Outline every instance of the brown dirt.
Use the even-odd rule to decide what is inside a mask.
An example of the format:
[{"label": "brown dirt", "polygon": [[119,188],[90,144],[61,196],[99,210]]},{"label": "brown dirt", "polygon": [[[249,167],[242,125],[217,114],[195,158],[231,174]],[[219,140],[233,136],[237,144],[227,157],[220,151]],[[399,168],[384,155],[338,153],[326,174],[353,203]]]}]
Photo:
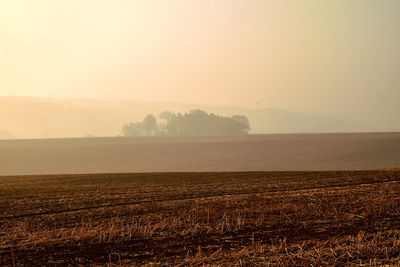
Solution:
[{"label": "brown dirt", "polygon": [[400,133],[354,133],[352,134],[282,134],[217,137],[175,137],[121,138],[92,138],[0,141],[0,175],[91,173],[166,172],[197,171],[227,171],[326,170],[345,170],[395,168],[400,166]]},{"label": "brown dirt", "polygon": [[115,174],[28,176],[0,177],[0,266],[12,266],[14,260],[16,266],[96,266],[167,265],[171,266],[188,265],[256,266],[261,265],[297,265],[400,264],[400,170],[386,170],[381,171],[301,172],[175,173]]}]

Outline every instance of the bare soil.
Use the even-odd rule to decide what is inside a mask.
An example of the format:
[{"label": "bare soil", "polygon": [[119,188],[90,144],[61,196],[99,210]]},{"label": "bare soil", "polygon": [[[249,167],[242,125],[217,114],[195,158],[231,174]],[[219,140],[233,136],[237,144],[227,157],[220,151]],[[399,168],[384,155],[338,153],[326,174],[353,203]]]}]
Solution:
[{"label": "bare soil", "polygon": [[392,168],[400,168],[400,133],[353,133],[351,134],[280,134],[214,137],[176,137],[94,138],[18,140],[0,141],[0,175],[61,174],[88,173],[117,173],[150,172],[237,171],[252,171],[339,170],[358,170]]},{"label": "bare soil", "polygon": [[177,266],[198,265],[222,266],[309,265],[318,266],[322,265],[339,266],[354,264],[376,265],[383,264],[400,264],[400,170],[369,171],[291,172],[229,172],[106,174],[19,176],[0,177],[0,266],[114,266]]}]

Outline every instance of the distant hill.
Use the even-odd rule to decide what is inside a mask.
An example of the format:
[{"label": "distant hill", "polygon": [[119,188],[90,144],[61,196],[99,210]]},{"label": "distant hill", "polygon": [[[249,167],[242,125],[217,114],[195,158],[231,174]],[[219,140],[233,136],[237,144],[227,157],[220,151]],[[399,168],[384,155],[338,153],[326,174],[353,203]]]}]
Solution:
[{"label": "distant hill", "polygon": [[193,109],[199,109],[225,116],[240,114],[248,117],[251,127],[250,133],[313,133],[336,132],[354,132],[368,130],[358,124],[329,117],[312,115],[308,114],[277,109],[253,109],[237,107],[214,106],[208,105],[165,102],[146,102],[127,100],[66,99],[25,97],[8,97],[0,97],[0,129],[6,129],[13,134],[15,138],[43,138],[66,137],[99,136],[116,136],[120,134],[123,124],[131,122],[140,121],[149,113],[156,114],[166,110],[177,112],[186,112]]},{"label": "distant hill", "polygon": [[9,131],[4,129],[0,129],[0,139],[12,139],[13,137],[13,136]]}]

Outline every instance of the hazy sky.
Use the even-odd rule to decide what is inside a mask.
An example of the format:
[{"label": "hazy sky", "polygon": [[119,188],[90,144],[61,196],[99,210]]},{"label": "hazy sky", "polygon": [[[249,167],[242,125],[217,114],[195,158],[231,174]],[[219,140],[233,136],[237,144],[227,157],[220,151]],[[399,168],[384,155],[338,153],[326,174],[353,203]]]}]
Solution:
[{"label": "hazy sky", "polygon": [[65,1],[43,0],[11,0],[0,2],[0,95],[31,95],[35,96],[101,98],[124,98],[155,101],[172,101],[255,107],[258,101],[260,107],[277,107],[328,112],[376,112],[400,114],[398,102],[400,98],[400,0],[271,1],[263,0],[222,0],[208,1],[172,0],[164,1],[145,0],[141,1],[125,0],[73,0]]}]

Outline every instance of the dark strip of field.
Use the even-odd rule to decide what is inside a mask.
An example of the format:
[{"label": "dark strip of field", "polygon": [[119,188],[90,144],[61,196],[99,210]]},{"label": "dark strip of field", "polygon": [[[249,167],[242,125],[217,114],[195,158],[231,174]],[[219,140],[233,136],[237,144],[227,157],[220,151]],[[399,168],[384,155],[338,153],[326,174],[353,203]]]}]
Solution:
[{"label": "dark strip of field", "polygon": [[281,172],[140,173],[132,174],[96,174],[0,177],[0,266],[12,266],[13,261],[18,266],[128,266],[154,263],[158,266],[181,266],[210,264],[224,266],[241,265],[245,266],[280,265],[320,265],[385,264],[400,264],[400,170],[383,171]]},{"label": "dark strip of field", "polygon": [[394,168],[400,167],[400,133],[354,133],[350,134],[285,134],[218,137],[157,137],[135,138],[93,138],[26,140],[16,140],[0,141],[0,175],[51,174],[84,173],[158,172],[213,171],[241,171],[300,170],[348,170]]}]

